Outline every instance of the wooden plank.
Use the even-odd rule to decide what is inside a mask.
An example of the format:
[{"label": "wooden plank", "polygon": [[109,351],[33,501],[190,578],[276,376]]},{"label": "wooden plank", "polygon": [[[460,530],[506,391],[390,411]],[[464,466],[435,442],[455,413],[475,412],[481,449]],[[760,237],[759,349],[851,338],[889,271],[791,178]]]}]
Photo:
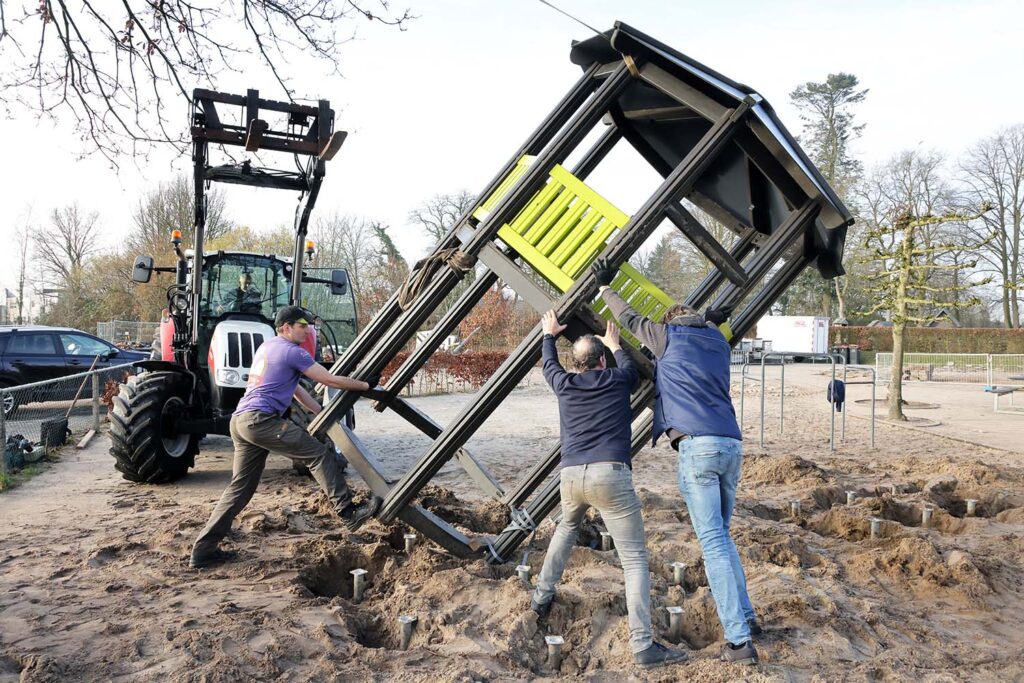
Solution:
[{"label": "wooden plank", "polygon": [[641,79],[710,120],[714,121],[722,117],[727,112],[728,108],[672,75],[653,63],[647,63],[640,70]]},{"label": "wooden plank", "polygon": [[76,449],[83,449],[88,446],[91,441],[97,432],[91,428],[76,445]]},{"label": "wooden plank", "polygon": [[676,202],[666,207],[666,215],[670,220],[690,241],[695,247],[731,281],[740,287],[746,282],[747,276],[743,268],[729,253],[700,223],[692,214]]},{"label": "wooden plank", "polygon": [[258,151],[263,140],[263,136],[269,128],[267,122],[261,119],[254,118],[249,125],[245,141],[245,150],[249,152],[254,152]]},{"label": "wooden plank", "polygon": [[330,161],[335,157],[347,137],[347,131],[335,131],[332,134],[326,146],[321,151],[318,158],[323,161]]}]

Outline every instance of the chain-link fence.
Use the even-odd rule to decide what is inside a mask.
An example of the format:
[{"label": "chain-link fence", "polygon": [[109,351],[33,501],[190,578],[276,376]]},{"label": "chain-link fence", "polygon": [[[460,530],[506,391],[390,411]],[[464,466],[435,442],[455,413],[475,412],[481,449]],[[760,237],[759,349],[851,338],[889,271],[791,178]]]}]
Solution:
[{"label": "chain-link fence", "polygon": [[115,320],[97,323],[97,336],[119,346],[149,349],[159,328],[159,322],[124,321]]},{"label": "chain-link fence", "polygon": [[[1024,385],[1024,354],[955,354],[933,353],[904,353],[903,358],[903,381],[912,381],[992,385],[1020,383]],[[893,356],[892,352],[878,352],[875,361],[879,382],[887,382],[891,379]]]},{"label": "chain-link fence", "polygon": [[128,374],[135,372],[134,364],[125,364],[45,381],[0,389],[0,444],[4,445],[4,458],[0,459],[0,473],[4,472],[7,466],[18,467],[22,461],[38,459],[42,454],[91,429],[99,430],[101,418],[107,411],[102,399],[105,393],[116,393],[116,385],[124,381]]}]

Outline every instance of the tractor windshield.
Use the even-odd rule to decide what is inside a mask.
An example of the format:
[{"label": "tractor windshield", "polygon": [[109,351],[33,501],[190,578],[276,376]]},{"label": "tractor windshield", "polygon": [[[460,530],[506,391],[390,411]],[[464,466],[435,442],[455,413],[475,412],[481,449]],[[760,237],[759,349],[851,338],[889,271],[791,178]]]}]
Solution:
[{"label": "tractor windshield", "polygon": [[231,253],[208,255],[202,272],[203,284],[202,306],[204,314],[215,317],[231,313],[241,313],[261,316],[272,322],[278,309],[289,303],[291,266],[278,259],[260,255]]}]

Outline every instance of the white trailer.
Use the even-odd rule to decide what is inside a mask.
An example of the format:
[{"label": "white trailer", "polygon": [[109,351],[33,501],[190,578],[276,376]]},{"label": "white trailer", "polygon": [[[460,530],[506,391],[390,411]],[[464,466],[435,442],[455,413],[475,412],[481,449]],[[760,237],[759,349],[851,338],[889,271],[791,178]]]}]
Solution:
[{"label": "white trailer", "polygon": [[771,341],[771,349],[775,352],[814,353],[828,353],[830,318],[814,316],[764,316],[758,323],[756,329],[756,337]]}]

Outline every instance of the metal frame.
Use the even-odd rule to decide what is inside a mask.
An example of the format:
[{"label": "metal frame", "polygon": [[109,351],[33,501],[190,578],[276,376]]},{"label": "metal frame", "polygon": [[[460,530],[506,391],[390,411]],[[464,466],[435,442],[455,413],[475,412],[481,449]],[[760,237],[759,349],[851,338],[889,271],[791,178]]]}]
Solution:
[{"label": "metal frame", "polygon": [[[616,266],[625,263],[665,219],[672,221],[717,268],[685,301],[700,306],[714,298],[716,305],[737,304],[757,290],[733,319],[734,341],[751,327],[801,271],[823,255],[836,262],[839,256],[821,250],[819,215],[845,215],[845,209],[817,191],[817,179],[804,177],[804,160],[791,158],[792,142],[782,130],[781,139],[766,145],[764,119],[766,103],[754,92],[711,94],[712,82],[697,84],[681,64],[666,62],[658,47],[632,33],[630,53],[618,52],[598,40],[591,55],[577,44],[572,59],[584,68],[583,76],[478,196],[478,200],[439,243],[433,255],[452,248],[477,258],[485,267],[478,279],[442,314],[431,335],[407,358],[385,387],[367,394],[379,412],[390,408],[434,441],[396,482],[389,480],[369,450],[338,421],[361,396],[353,392],[339,392],[308,427],[313,434],[329,433],[376,495],[385,499],[377,518],[386,523],[400,518],[455,554],[504,561],[558,503],[558,476],[552,476],[560,460],[560,445],[555,445],[516,484],[504,488],[464,448],[469,439],[540,359],[542,339],[539,325],[528,334],[453,421],[444,427],[399,397],[399,393],[496,281],[512,288],[538,313],[552,308],[567,325],[567,338],[604,329],[604,320],[589,307],[597,290],[592,273],[586,271],[561,295],[538,283],[528,263],[511,247],[497,242],[498,231],[522,211],[546,182],[553,167],[567,158],[602,121],[613,122],[572,171],[582,182],[620,140],[632,145],[664,178],[660,185],[600,252]],[[381,371],[430,316],[435,315],[463,275],[450,267],[442,267],[405,311],[393,296],[335,364],[331,372],[366,379]],[[444,464],[454,458],[486,494],[509,506],[509,527],[493,538],[470,539],[415,505],[413,500]],[[717,177],[716,165],[740,155],[754,195],[776,192],[774,225],[765,210],[738,211],[706,185]],[[634,419],[631,449],[635,455],[651,437],[654,365],[642,353],[627,344],[643,378],[630,403]],[[738,237],[731,247],[722,246],[680,203],[684,198],[728,218]],[[702,122],[697,135],[677,136],[672,124]],[[494,194],[514,168],[521,176],[502,197]],[[652,93],[666,100],[663,106],[633,105]],[[666,124],[665,139],[651,139],[650,125]],[[524,155],[535,157],[527,168],[517,165]],[[476,214],[479,206],[487,200],[490,212]],[[787,213],[779,214],[779,202],[784,202]]]}]

